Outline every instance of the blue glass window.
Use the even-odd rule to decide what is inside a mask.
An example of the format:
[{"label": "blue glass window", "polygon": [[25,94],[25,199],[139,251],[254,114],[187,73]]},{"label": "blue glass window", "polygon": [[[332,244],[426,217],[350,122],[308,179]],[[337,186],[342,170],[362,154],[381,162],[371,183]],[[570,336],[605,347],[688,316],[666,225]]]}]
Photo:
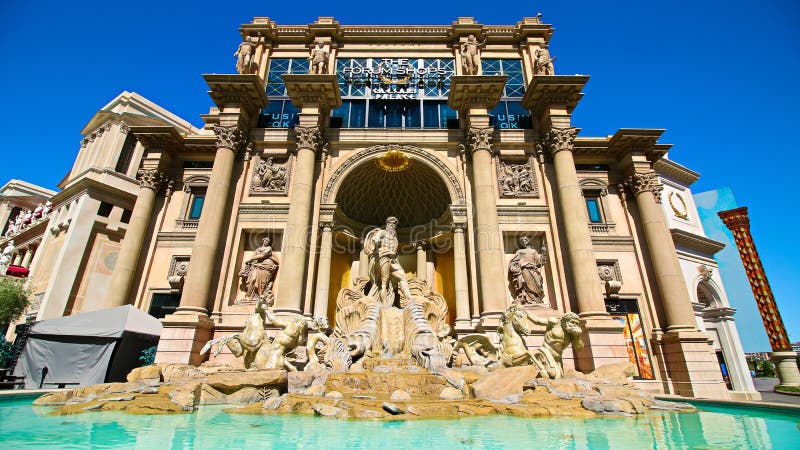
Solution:
[{"label": "blue glass window", "polygon": [[592,223],[601,223],[603,222],[600,210],[599,198],[595,197],[588,197],[584,200],[586,200],[587,209],[589,217],[589,221]]},{"label": "blue glass window", "polygon": [[522,69],[521,59],[484,59],[482,62],[482,70],[484,75],[507,75],[507,80],[502,97],[505,98],[520,98],[524,96],[525,84]]},{"label": "blue glass window", "polygon": [[331,113],[331,127],[352,128],[364,127],[379,128],[457,128],[457,113],[446,105],[455,64],[453,58],[423,59],[407,59],[402,64],[398,58],[387,61],[381,58],[337,59],[336,66],[337,77],[343,102],[341,106]]},{"label": "blue glass window", "polygon": [[496,128],[507,129],[519,129],[532,128],[532,122],[530,113],[527,109],[523,108],[519,101],[501,101],[496,108],[490,111],[490,124]]},{"label": "blue glass window", "polygon": [[189,214],[188,219],[195,220],[199,219],[201,214],[204,202],[205,194],[204,192],[200,193],[197,193],[192,196],[191,204],[189,210]]},{"label": "blue glass window", "polygon": [[258,126],[262,128],[293,128],[299,121],[298,117],[299,109],[294,106],[290,100],[279,100],[273,99],[261,112],[259,117]]},{"label": "blue glass window", "polygon": [[308,73],[309,65],[308,59],[304,58],[285,58],[283,59],[272,59],[270,62],[269,72],[267,78],[267,83],[266,92],[267,96],[287,96],[285,85],[282,76],[285,74],[301,74]]}]

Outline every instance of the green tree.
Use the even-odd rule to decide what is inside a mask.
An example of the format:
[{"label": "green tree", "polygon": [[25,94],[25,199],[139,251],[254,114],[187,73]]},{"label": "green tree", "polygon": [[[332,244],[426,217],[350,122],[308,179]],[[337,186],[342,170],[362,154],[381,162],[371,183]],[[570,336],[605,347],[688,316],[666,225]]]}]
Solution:
[{"label": "green tree", "polygon": [[14,279],[9,277],[4,277],[0,276],[0,324],[7,324],[21,315],[29,305],[29,291],[23,287],[23,281]]}]

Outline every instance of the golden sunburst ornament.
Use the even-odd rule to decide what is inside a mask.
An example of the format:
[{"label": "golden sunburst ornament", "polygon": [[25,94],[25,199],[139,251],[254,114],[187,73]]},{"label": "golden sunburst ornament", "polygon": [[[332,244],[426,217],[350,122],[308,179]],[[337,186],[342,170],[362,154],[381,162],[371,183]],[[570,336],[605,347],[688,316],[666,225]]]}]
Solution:
[{"label": "golden sunburst ornament", "polygon": [[399,149],[395,148],[388,151],[384,154],[376,158],[376,165],[383,170],[389,172],[400,172],[406,170],[410,166],[412,161],[411,157],[407,155]]}]

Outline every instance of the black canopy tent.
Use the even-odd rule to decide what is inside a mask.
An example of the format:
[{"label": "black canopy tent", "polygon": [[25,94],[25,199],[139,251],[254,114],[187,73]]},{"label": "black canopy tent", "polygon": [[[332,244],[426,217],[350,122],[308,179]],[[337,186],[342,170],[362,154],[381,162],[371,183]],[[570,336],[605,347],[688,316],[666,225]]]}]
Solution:
[{"label": "black canopy tent", "polygon": [[15,369],[15,376],[25,376],[25,388],[38,388],[42,381],[42,368],[47,367],[44,383],[76,383],[81,386],[107,382],[124,381],[129,371],[140,365],[139,357],[143,350],[157,344],[162,328],[160,321],[130,305],[47,320],[34,324],[31,328],[29,338]]}]

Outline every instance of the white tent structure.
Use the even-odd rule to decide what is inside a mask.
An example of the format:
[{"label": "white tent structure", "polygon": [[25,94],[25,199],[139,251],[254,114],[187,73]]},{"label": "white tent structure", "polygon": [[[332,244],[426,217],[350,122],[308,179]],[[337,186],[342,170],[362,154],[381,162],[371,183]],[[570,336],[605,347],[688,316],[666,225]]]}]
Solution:
[{"label": "white tent structure", "polygon": [[162,328],[161,321],[129,305],[53,319],[36,323],[31,328],[28,340],[15,368],[15,375],[25,377],[25,389],[38,388],[42,382],[43,369],[47,367],[44,383],[69,383],[71,387],[124,380],[129,371],[140,365],[139,357],[142,351],[157,344]]}]

